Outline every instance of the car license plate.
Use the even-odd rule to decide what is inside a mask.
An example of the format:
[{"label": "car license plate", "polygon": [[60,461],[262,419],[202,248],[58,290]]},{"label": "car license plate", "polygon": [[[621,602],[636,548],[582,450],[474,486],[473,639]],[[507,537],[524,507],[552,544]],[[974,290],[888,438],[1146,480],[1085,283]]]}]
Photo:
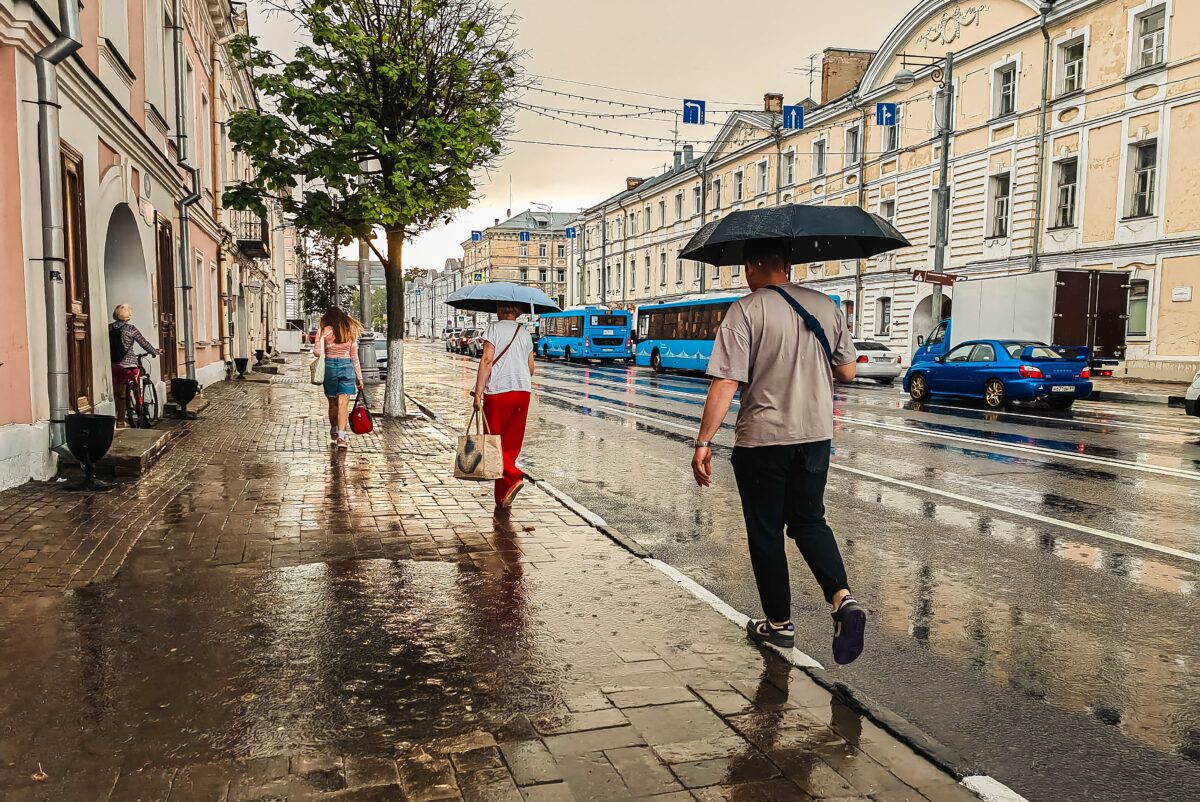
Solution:
[{"label": "car license plate", "polygon": [[890,357],[874,357],[872,361],[879,363],[891,363],[894,359]]},{"label": "car license plate", "polygon": [[1052,393],[1071,393],[1075,392],[1075,386],[1071,385],[1056,385],[1052,386]]}]

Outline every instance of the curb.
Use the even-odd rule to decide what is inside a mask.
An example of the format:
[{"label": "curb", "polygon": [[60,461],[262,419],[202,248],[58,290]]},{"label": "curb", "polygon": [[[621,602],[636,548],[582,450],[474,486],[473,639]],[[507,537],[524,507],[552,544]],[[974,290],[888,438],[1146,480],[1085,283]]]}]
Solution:
[{"label": "curb", "polygon": [[1165,394],[1139,393],[1124,391],[1094,390],[1088,400],[1097,401],[1117,401],[1167,405],[1173,407],[1183,407],[1185,397]]},{"label": "curb", "polygon": [[532,474],[527,469],[522,468],[527,479],[611,540],[639,559],[645,559],[653,556],[651,552],[632,538],[628,537],[609,525],[599,516],[547,481]]},{"label": "curb", "polygon": [[438,415],[429,407],[413,396],[406,392],[405,395],[406,399],[414,405],[428,418],[433,421],[439,420]]}]

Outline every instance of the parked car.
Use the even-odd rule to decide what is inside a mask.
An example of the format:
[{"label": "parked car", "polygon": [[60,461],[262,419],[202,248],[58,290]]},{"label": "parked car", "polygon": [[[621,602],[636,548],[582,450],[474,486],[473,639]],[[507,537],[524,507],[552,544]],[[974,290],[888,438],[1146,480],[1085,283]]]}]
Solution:
[{"label": "parked car", "polygon": [[467,355],[469,344],[479,333],[478,329],[464,329],[456,339],[455,353]]},{"label": "parked car", "polygon": [[858,378],[872,379],[881,384],[890,385],[902,374],[902,357],[884,344],[873,341],[857,341],[855,345],[858,355],[856,367],[856,374]]},{"label": "parked car", "polygon": [[1087,349],[1076,349],[1075,354],[1068,349],[1056,348],[1040,342],[1007,340],[975,340],[961,344],[942,356],[911,364],[902,385],[914,400],[922,402],[939,395],[982,399],[987,407],[1000,410],[1015,401],[1046,401],[1053,409],[1068,410],[1078,398],[1088,398],[1093,393]]},{"label": "parked car", "polygon": [[458,338],[461,334],[461,329],[453,329],[444,331],[443,337],[446,351],[451,353],[455,350]]},{"label": "parked car", "polygon": [[483,333],[479,332],[468,341],[466,350],[468,356],[478,358],[482,357],[484,344]]},{"label": "parked car", "polygon": [[1185,393],[1185,409],[1188,415],[1196,416],[1200,416],[1200,372],[1197,372],[1191,385]]}]

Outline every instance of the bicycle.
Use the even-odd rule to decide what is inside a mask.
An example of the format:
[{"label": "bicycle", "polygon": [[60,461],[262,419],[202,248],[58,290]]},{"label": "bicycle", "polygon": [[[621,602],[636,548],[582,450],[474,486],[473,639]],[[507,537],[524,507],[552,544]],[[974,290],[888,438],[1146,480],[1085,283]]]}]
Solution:
[{"label": "bicycle", "polygon": [[138,364],[126,386],[126,417],[129,428],[153,428],[161,419],[161,407],[156,387],[150,376],[149,367],[143,362],[149,354],[143,353],[136,356]]}]

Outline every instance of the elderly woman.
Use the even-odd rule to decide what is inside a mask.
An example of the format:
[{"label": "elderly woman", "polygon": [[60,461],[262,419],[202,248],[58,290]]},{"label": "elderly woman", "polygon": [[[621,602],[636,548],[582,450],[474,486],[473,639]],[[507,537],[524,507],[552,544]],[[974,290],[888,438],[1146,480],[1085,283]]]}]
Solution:
[{"label": "elderly woman", "polygon": [[116,404],[117,428],[125,428],[125,422],[127,401],[126,397],[128,384],[140,377],[137,359],[139,353],[134,349],[135,344],[140,345],[151,356],[161,355],[161,350],[148,341],[131,321],[133,314],[132,308],[128,303],[116,306],[113,313],[114,321],[109,327],[110,356]]},{"label": "elderly woman", "polygon": [[516,466],[523,442],[532,389],[532,376],[535,370],[532,339],[525,327],[518,322],[523,307],[502,303],[497,310],[498,320],[489,325],[483,336],[484,344],[474,392],[474,408],[483,410],[490,432],[500,435],[504,470],[503,476],[495,482],[495,501],[498,509],[509,509],[523,485],[524,475]]}]

